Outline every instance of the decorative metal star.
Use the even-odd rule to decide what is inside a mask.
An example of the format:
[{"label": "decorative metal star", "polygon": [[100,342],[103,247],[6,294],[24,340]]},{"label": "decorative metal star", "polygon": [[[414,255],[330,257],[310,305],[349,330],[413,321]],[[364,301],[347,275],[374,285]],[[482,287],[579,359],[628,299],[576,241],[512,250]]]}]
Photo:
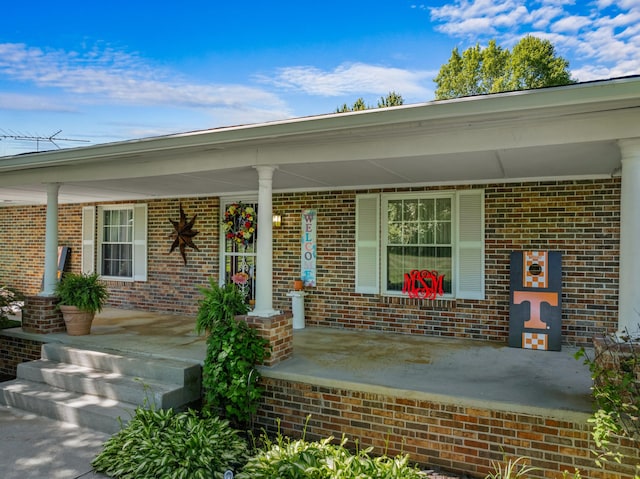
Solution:
[{"label": "decorative metal star", "polygon": [[176,221],[169,219],[173,226],[175,231],[169,236],[174,239],[169,254],[178,248],[186,266],[187,262],[185,247],[188,246],[198,251],[199,251],[198,247],[193,243],[193,238],[200,232],[192,229],[194,225],[197,214],[190,220],[188,221],[181,204],[180,205],[180,217],[179,221]]}]

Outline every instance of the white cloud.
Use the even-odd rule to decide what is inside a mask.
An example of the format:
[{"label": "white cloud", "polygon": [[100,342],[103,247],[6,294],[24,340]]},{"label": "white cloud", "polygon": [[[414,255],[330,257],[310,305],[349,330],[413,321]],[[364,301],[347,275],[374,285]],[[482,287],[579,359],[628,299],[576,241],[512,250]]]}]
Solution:
[{"label": "white cloud", "polygon": [[[208,109],[213,108],[268,109],[277,116],[283,117],[288,113],[284,102],[272,93],[256,88],[238,85],[207,85],[189,82],[174,73],[155,68],[147,64],[135,55],[109,48],[94,47],[85,52],[48,51],[15,43],[0,44],[0,81],[13,81],[33,83],[41,88],[56,89],[71,94],[77,103],[117,103],[125,105],[158,106],[167,106]],[[28,104],[34,104],[31,100],[25,99]]]},{"label": "white cloud", "polygon": [[414,71],[360,63],[343,64],[331,71],[326,71],[315,67],[305,66],[298,66],[279,69],[275,78],[270,79],[262,77],[263,81],[272,83],[280,87],[302,91],[308,94],[321,96],[334,97],[349,94],[357,94],[372,93],[384,95],[391,91],[401,92],[403,96],[425,97],[432,92],[424,86],[425,81],[430,83],[435,73],[430,71]]},{"label": "white cloud", "polygon": [[572,75],[581,81],[640,73],[640,2],[636,0],[596,0],[589,2],[573,0],[451,0],[445,6],[428,8],[436,30],[467,41],[470,46],[478,42],[482,43],[494,38],[501,44],[509,47],[527,33],[550,40],[555,46],[558,54],[565,57],[571,56]]},{"label": "white cloud", "polygon": [[582,16],[572,15],[571,16],[567,16],[553,23],[550,27],[551,31],[555,32],[574,33],[578,31],[584,27],[589,25],[593,22],[590,18]]},{"label": "white cloud", "polygon": [[36,111],[65,112],[73,112],[78,111],[66,102],[44,96],[30,95],[11,93],[0,93],[0,109],[11,110]]}]

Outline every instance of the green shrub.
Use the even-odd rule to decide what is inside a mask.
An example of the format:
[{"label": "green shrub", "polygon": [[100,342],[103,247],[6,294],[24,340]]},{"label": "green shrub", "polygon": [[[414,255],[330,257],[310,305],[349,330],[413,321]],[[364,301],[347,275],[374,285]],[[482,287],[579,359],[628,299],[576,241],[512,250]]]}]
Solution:
[{"label": "green shrub", "polygon": [[202,287],[198,288],[204,297],[199,302],[199,307],[196,319],[196,333],[200,334],[206,331],[211,331],[219,321],[230,321],[237,315],[245,314],[249,311],[249,307],[245,302],[245,297],[235,284],[229,283],[223,286],[218,285],[211,277],[209,280],[210,288]]},{"label": "green shrub", "polygon": [[107,300],[109,295],[106,286],[101,282],[98,273],[88,274],[64,273],[60,282],[57,284],[55,292],[59,299],[59,305],[75,306],[82,311],[93,312],[100,312]]},{"label": "green shrub", "polygon": [[248,425],[257,410],[258,402],[264,391],[259,383],[260,375],[256,367],[269,356],[269,343],[243,321],[232,318],[215,322],[207,342],[207,353],[203,368],[204,405],[215,414],[220,414],[240,425]]},{"label": "green shrub", "polygon": [[247,463],[237,476],[238,479],[354,479],[358,478],[377,479],[416,479],[425,477],[423,473],[408,464],[408,455],[391,458],[385,456],[371,457],[371,448],[352,453],[345,447],[347,440],[343,438],[341,444],[334,444],[332,436],[317,442],[308,442],[303,439],[293,440],[279,434],[274,443],[266,435],[262,436],[263,446]]},{"label": "green shrub", "polygon": [[[637,444],[640,440],[640,378],[637,373],[640,369],[640,348],[638,338],[627,334],[621,337],[615,334],[606,335],[602,339],[603,346],[597,358],[589,358],[583,347],[575,355],[576,359],[583,359],[590,370],[593,382],[592,393],[595,403],[594,413],[588,421],[592,426],[591,435],[596,448],[591,451],[595,458],[595,463],[601,467],[611,459],[618,463],[622,462],[625,458],[622,452],[616,448],[615,436],[633,439]],[[636,460],[636,471],[634,477],[640,479],[640,461]]]},{"label": "green shrub", "polygon": [[240,437],[238,432],[230,427],[228,422],[205,413],[201,416],[195,411],[176,413],[172,410],[159,410],[138,408],[129,424],[106,442],[102,450],[94,460],[92,464],[96,471],[104,473],[116,479],[157,479],[161,478],[174,479],[199,479],[222,478],[225,470],[234,469],[245,462],[248,448],[246,441]]}]

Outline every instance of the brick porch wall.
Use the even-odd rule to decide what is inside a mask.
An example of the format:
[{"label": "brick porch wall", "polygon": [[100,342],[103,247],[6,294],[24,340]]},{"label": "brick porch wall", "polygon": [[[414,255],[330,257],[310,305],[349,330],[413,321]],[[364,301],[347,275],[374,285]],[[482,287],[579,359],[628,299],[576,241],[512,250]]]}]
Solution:
[{"label": "brick porch wall", "polygon": [[[300,254],[300,214],[302,209],[313,208],[318,211],[317,264],[318,287],[307,289],[305,301],[307,325],[381,330],[397,333],[444,336],[505,342],[508,336],[509,254],[513,250],[546,249],[563,252],[563,342],[569,344],[588,345],[594,335],[616,330],[618,301],[620,178],[613,179],[476,185],[485,189],[486,249],[485,269],[486,299],[482,301],[462,300],[429,302],[402,298],[354,293],[355,243],[355,191],[278,194],[273,196],[274,209],[282,215],[282,228],[274,230],[274,308],[284,310],[292,308],[287,292],[292,289],[292,280],[299,276]],[[112,306],[195,315],[199,298],[198,285],[206,285],[209,277],[218,278],[219,201],[216,197],[148,200],[149,281],[142,283],[109,282]],[[19,249],[6,247],[0,251],[0,280],[28,294],[37,293],[41,281],[44,244],[44,207],[0,207],[0,244],[11,245],[20,237]],[[60,205],[60,244],[72,246],[71,269],[79,272],[81,253],[81,205]],[[200,252],[187,249],[188,265],[184,265],[178,252],[169,255],[172,227],[168,219],[178,219],[180,201],[188,218],[198,214],[194,229],[201,232],[193,239]],[[416,191],[447,190],[455,187],[412,188]]]},{"label": "brick porch wall", "polygon": [[15,377],[16,373],[17,365],[23,362],[41,359],[41,350],[42,342],[26,339],[9,336],[0,332],[0,375]]},{"label": "brick porch wall", "polygon": [[[266,388],[256,420],[256,426],[274,434],[278,432],[298,438],[304,434],[308,441],[333,436],[339,440],[344,433],[353,447],[356,440],[360,449],[373,446],[375,453],[381,454],[386,451],[388,455],[409,454],[413,462],[455,473],[484,477],[491,469],[491,461],[501,461],[505,458],[529,457],[531,465],[543,469],[530,477],[561,479],[563,471],[579,469],[584,479],[625,479],[633,476],[635,462],[620,465],[611,463],[604,472],[595,466],[590,451],[594,446],[590,438],[587,413],[561,413],[570,419],[558,419],[530,413],[493,410],[483,407],[441,403],[435,401],[318,386],[299,382],[263,377],[262,381]],[[638,458],[640,442],[619,440],[620,451],[633,458]]]}]

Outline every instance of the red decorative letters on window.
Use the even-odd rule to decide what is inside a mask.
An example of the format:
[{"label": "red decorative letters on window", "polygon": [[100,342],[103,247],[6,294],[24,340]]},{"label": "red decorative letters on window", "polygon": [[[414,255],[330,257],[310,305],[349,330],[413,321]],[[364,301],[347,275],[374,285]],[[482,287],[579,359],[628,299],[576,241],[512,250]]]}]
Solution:
[{"label": "red decorative letters on window", "polygon": [[405,273],[404,278],[404,282],[402,292],[408,294],[409,298],[427,299],[434,300],[438,296],[444,296],[443,285],[444,275],[438,275],[437,271],[421,270],[413,270],[409,273]]}]

